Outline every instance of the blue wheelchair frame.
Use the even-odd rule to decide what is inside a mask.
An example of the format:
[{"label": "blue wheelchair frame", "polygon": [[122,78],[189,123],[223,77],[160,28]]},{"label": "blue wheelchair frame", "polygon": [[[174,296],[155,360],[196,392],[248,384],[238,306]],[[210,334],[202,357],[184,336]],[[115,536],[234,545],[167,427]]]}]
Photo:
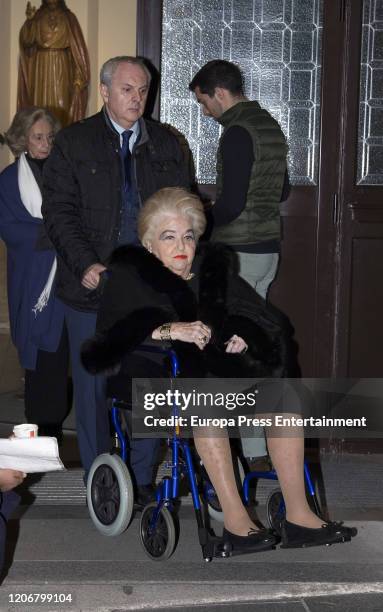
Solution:
[{"label": "blue wheelchair frame", "polygon": [[[177,427],[175,427],[172,436],[168,438],[168,445],[171,449],[171,461],[166,464],[166,468],[171,468],[171,476],[164,476],[155,493],[157,506],[150,521],[150,529],[154,530],[162,509],[167,507],[170,511],[174,510],[174,502],[178,499],[180,476],[187,476],[197,522],[199,541],[205,561],[211,561],[213,557],[229,557],[234,553],[229,542],[223,542],[222,538],[215,536],[208,526],[207,511],[203,512],[201,504],[196,474],[192,454],[188,440],[179,437]],[[164,355],[169,357],[171,366],[171,377],[176,378],[179,374],[179,363],[175,350],[152,346],[140,346],[138,351]],[[126,439],[121,427],[119,417],[119,408],[115,405],[117,400],[113,400],[112,409],[112,419],[120,445],[122,460],[127,463],[128,449]],[[249,494],[250,484],[253,479],[279,480],[274,469],[268,472],[249,472],[245,477],[243,484],[243,495],[245,504],[249,504]],[[319,507],[316,497],[314,487],[306,461],[304,467],[305,481],[316,512],[319,514]],[[285,510],[283,498],[280,493],[277,515],[284,516]],[[178,416],[177,407],[173,405],[173,415]],[[179,459],[182,453],[184,461]]]},{"label": "blue wheelchair frame", "polygon": [[[175,426],[172,436],[168,438],[168,445],[171,449],[171,461],[167,463],[166,467],[171,468],[171,476],[163,478],[156,491],[157,508],[151,519],[151,528],[155,530],[156,523],[163,507],[167,507],[171,512],[174,508],[174,502],[178,499],[180,476],[187,476],[197,522],[199,541],[202,548],[203,557],[207,561],[211,561],[213,557],[227,557],[232,553],[230,544],[223,544],[222,538],[212,535],[211,531],[207,526],[202,509],[192,454],[188,440],[179,438],[177,429]],[[174,350],[158,347],[140,346],[138,351],[161,354],[169,357],[171,366],[171,378],[176,378],[179,373],[179,365],[177,356]],[[117,434],[121,449],[121,456],[124,462],[127,463],[127,443],[119,421],[119,408],[115,406],[115,400],[113,400],[112,411],[112,420]],[[177,417],[177,408],[173,405],[173,415]],[[184,462],[180,461],[180,453],[184,454]]]},{"label": "blue wheelchair frame", "polygon": [[[176,427],[171,438],[172,458],[172,463],[165,466],[171,467],[172,473],[171,478],[167,477],[164,478],[162,491],[157,491],[157,501],[165,504],[178,497],[180,468],[179,461],[179,449],[181,448],[184,453],[187,467],[186,471],[188,476],[194,507],[199,510],[201,506],[200,505],[198,490],[190,448],[187,440],[183,440],[178,437]],[[140,352],[148,352],[166,355],[171,359],[171,374],[173,378],[176,378],[179,372],[179,367],[177,355],[173,350],[166,350],[159,347],[152,347],[140,346]],[[127,463],[127,443],[119,421],[119,409],[113,403],[112,410],[112,420],[118,436],[119,442],[121,446],[121,456],[124,462]],[[177,415],[173,406],[173,415]]]}]

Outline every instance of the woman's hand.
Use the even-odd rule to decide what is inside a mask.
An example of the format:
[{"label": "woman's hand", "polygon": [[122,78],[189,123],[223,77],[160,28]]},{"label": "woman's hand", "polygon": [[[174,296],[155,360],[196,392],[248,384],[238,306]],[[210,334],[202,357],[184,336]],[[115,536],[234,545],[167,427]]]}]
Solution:
[{"label": "woman's hand", "polygon": [[26,476],[26,474],[20,471],[9,469],[0,469],[0,490],[3,492],[9,491],[19,485],[23,481]]},{"label": "woman's hand", "polygon": [[226,342],[225,343],[226,347],[226,351],[224,352],[231,353],[239,353],[246,352],[248,346],[244,340],[240,337],[235,334]]},{"label": "woman's hand", "polygon": [[[211,338],[211,329],[205,324],[200,321],[196,321],[194,322],[175,322],[171,323],[170,332],[171,340],[177,340],[185,342],[194,343],[201,350],[203,350],[209,342]],[[152,333],[152,338],[156,340],[161,340],[160,332],[160,328],[158,328]]]}]

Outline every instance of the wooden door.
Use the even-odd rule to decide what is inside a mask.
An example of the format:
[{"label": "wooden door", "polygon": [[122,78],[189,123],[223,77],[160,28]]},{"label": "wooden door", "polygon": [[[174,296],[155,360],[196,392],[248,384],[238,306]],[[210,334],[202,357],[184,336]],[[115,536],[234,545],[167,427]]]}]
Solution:
[{"label": "wooden door", "polygon": [[[271,298],[289,315],[296,330],[303,376],[380,376],[382,369],[383,326],[380,319],[383,308],[383,285],[381,281],[383,268],[383,183],[367,184],[368,174],[358,183],[358,161],[361,157],[358,135],[360,131],[359,102],[362,22],[368,18],[370,23],[362,27],[372,29],[371,48],[367,70],[375,71],[374,90],[367,102],[375,108],[369,120],[375,131],[372,135],[366,134],[365,155],[375,154],[374,181],[378,179],[379,155],[383,165],[382,145],[383,139],[383,78],[381,25],[383,21],[383,0],[323,0],[323,35],[321,48],[322,58],[318,175],[315,184],[294,186],[289,200],[282,205],[284,236],[280,271],[271,291]],[[161,2],[154,0],[140,0],[137,29],[138,37],[137,54],[148,57],[157,68],[161,69]],[[285,8],[290,2],[279,0],[273,4]],[[184,3],[180,3],[180,10],[186,10]]]},{"label": "wooden door", "polygon": [[337,233],[336,251],[337,255],[333,360],[333,374],[342,377],[383,377],[383,161],[383,2],[378,0],[353,0],[347,4],[346,21],[346,59],[342,117],[341,170],[338,190]]}]

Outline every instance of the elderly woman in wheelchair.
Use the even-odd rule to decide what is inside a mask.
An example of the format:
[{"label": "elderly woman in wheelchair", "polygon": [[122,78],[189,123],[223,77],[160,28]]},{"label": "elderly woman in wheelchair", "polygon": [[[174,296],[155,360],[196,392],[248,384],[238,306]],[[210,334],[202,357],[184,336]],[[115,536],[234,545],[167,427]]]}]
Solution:
[{"label": "elderly woman in wheelchair", "polygon": [[[118,376],[151,377],[158,357],[140,353],[139,348],[143,343],[173,347],[178,356],[182,377],[202,378],[209,376],[247,378],[294,376],[297,370],[290,325],[283,315],[263,301],[239,275],[235,254],[229,248],[219,244],[205,245],[196,257],[197,242],[205,230],[206,222],[203,207],[198,197],[180,188],[163,188],[149,199],[139,213],[138,234],[143,247],[125,246],[116,250],[108,267],[109,278],[106,284],[98,319],[97,335],[84,346],[83,357],[84,366],[94,373],[119,368]],[[282,490],[286,511],[281,530],[283,548],[311,546],[349,541],[356,531],[339,523],[326,522],[311,511],[306,497],[303,468],[304,456],[304,440],[302,431],[298,426],[285,437],[271,427],[267,431],[268,450]],[[220,502],[224,518],[223,542],[229,543],[235,554],[262,551],[274,548],[279,539],[272,531],[258,527],[250,518],[239,494],[234,472],[228,435],[217,436],[214,429],[194,428],[194,443]],[[298,412],[293,406],[290,413]],[[268,413],[266,408],[259,412]]]}]

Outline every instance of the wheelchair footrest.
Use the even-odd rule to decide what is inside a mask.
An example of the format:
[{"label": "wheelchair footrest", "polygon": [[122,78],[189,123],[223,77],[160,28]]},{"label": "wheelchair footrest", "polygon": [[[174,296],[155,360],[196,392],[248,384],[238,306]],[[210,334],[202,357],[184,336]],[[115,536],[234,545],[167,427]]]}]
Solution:
[{"label": "wheelchair footrest", "polygon": [[226,542],[224,546],[226,547],[228,546],[231,548],[231,552],[228,553],[223,556],[233,556],[249,554],[264,552],[277,549],[275,545],[266,547],[263,549],[257,547],[256,549],[248,548],[250,549],[243,549],[237,550],[233,549],[231,544]]},{"label": "wheelchair footrest", "polygon": [[199,540],[202,550],[203,558],[208,562],[215,558],[219,557],[222,558],[231,556],[232,552],[232,547],[229,543],[224,543],[222,538],[214,535],[206,527],[202,527],[198,529]]}]

